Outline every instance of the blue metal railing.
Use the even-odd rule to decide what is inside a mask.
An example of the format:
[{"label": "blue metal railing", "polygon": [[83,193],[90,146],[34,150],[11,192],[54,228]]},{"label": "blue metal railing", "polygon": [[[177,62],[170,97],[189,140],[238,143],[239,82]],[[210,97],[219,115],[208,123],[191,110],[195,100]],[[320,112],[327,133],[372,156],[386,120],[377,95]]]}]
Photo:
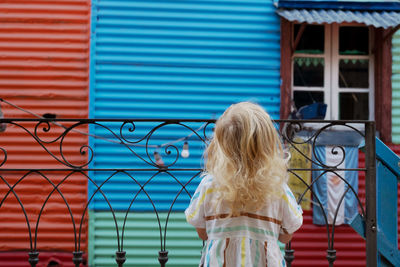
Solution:
[{"label": "blue metal railing", "polygon": [[[398,201],[398,183],[400,175],[400,157],[398,156],[378,138],[375,139],[376,153],[376,225],[375,230],[376,234],[377,258],[377,262],[376,266],[381,267],[400,266],[400,252],[398,246],[398,209],[397,205]],[[366,229],[365,222],[359,215],[353,219],[351,226],[363,237],[366,238]]]}]

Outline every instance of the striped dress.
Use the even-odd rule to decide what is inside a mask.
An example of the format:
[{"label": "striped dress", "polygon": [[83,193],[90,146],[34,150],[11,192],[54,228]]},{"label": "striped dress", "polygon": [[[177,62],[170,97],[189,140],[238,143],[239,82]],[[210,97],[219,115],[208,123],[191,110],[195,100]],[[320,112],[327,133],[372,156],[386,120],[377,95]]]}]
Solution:
[{"label": "striped dress", "polygon": [[243,212],[239,215],[234,217],[228,217],[229,209],[220,206],[218,213],[216,213],[212,203],[216,196],[216,193],[213,188],[212,177],[206,175],[201,182],[192,198],[189,207],[185,210],[186,220],[196,228],[205,228],[208,235],[208,239],[203,249],[201,261],[199,266],[210,267],[273,267],[286,266],[278,244],[278,237],[280,232],[289,233],[295,232],[302,224],[302,211],[291,191],[285,183],[284,188],[285,193],[281,199],[274,201],[267,205],[263,205],[261,209],[256,212]]}]

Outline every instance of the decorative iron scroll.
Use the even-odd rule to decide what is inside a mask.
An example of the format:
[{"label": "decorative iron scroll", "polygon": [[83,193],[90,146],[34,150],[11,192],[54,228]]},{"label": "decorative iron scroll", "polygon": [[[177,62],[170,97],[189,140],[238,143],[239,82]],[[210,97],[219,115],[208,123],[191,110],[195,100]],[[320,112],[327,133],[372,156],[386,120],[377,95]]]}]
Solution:
[{"label": "decorative iron scroll", "polygon": [[[7,130],[0,134],[0,214],[4,205],[9,198],[14,198],[25,218],[29,240],[29,248],[19,248],[28,250],[30,266],[36,266],[39,261],[39,250],[36,244],[40,234],[39,228],[41,219],[50,200],[57,194],[65,205],[73,230],[74,248],[72,254],[72,262],[77,266],[84,264],[86,256],[81,247],[87,221],[87,211],[96,195],[100,195],[111,213],[115,225],[117,249],[115,259],[118,266],[123,266],[128,255],[124,249],[124,237],[126,224],[140,194],[144,194],[151,206],[156,217],[160,238],[160,249],[158,257],[161,266],[165,266],[168,260],[167,239],[168,220],[178,199],[183,194],[190,200],[191,194],[187,187],[202,173],[201,153],[196,153],[198,165],[189,167],[181,162],[180,146],[185,142],[198,142],[205,147],[212,136],[214,120],[120,119],[0,119],[0,123],[6,125]],[[366,172],[367,168],[354,168],[348,169],[340,167],[346,158],[346,148],[339,144],[332,145],[331,154],[342,157],[333,164],[328,164],[317,155],[316,148],[321,136],[328,131],[347,130],[357,133],[361,139],[365,139],[365,131],[360,129],[373,122],[357,121],[319,121],[277,120],[275,122],[280,133],[285,149],[293,151],[312,164],[313,168],[289,168],[289,172],[304,186],[305,190],[298,195],[299,204],[309,195],[314,206],[319,206],[322,212],[327,234],[327,259],[330,267],[336,259],[334,244],[335,223],[340,209],[347,195],[352,194],[357,201],[359,213],[365,220],[366,214],[362,199],[357,195],[357,188],[353,188],[341,173],[346,172]],[[110,179],[117,175],[123,175],[139,188],[133,196],[125,213],[122,228],[119,227],[112,202],[104,191],[104,187]],[[342,194],[334,213],[333,223],[328,221],[327,211],[312,188],[326,173],[332,173],[346,184],[346,191]],[[30,220],[26,205],[20,198],[18,186],[32,176],[38,177],[50,186],[50,191],[44,199],[35,221]],[[147,186],[160,173],[168,175],[174,183],[179,185],[180,190],[174,195],[167,211],[167,216],[164,226],[161,222],[158,209]],[[28,164],[15,168],[15,162],[22,163],[17,157],[13,156],[14,148],[9,148],[7,140],[16,136],[22,136],[32,144],[28,147],[36,146],[35,150],[48,157],[46,162],[53,161],[52,168],[37,168]],[[106,143],[110,146],[122,146],[129,156],[126,160],[134,162],[136,167],[108,168],[96,167],[96,142]],[[72,207],[62,189],[62,185],[77,175],[92,185],[92,191],[78,212]],[[294,259],[295,252],[289,242],[285,251],[285,259],[289,267]],[[140,181],[131,174],[150,170],[154,172],[146,181]],[[320,171],[319,175],[310,181],[306,181],[300,172]],[[173,172],[184,172],[190,171],[194,174],[182,181]],[[98,183],[92,176],[94,172],[107,174],[107,178]],[[63,177],[56,181],[52,180],[50,173],[61,173]],[[306,154],[299,146],[305,144],[311,147],[310,153]],[[365,146],[369,149],[374,148],[371,140],[365,140]],[[0,215],[0,222],[8,219]],[[77,135],[79,140],[76,146]]]}]

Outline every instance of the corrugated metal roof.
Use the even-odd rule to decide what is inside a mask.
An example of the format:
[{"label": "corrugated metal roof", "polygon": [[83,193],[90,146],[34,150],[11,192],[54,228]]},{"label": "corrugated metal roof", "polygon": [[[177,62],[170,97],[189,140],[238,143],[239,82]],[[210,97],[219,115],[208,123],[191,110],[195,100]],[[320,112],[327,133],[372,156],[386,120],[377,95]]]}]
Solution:
[{"label": "corrugated metal roof", "polygon": [[[88,90],[89,24],[90,0],[38,1],[16,0],[14,1],[1,1],[0,6],[0,84],[1,98],[24,109],[37,114],[53,113],[62,118],[70,117],[87,118],[88,110]],[[8,125],[5,132],[0,133],[0,147],[7,151],[7,161],[0,169],[1,176],[12,185],[25,173],[4,171],[5,168],[59,168],[63,166],[44,151],[31,136],[19,127]],[[71,252],[74,248],[72,223],[65,205],[57,193],[49,199],[39,225],[37,250],[58,250]],[[0,209],[0,250],[24,250],[29,248],[27,225],[20,207],[14,196],[10,195]],[[47,195],[53,188],[42,176],[32,173],[14,188],[26,207],[31,226],[34,229],[39,211]],[[60,188],[70,205],[77,224],[82,215],[87,197],[87,178],[83,176],[69,178]],[[86,156],[79,155],[79,148],[87,143],[87,136],[73,133],[65,143],[63,148],[67,157],[74,162],[83,162]],[[6,118],[24,117],[33,119],[33,116],[1,101],[2,110]],[[46,172],[47,177],[56,183],[68,174],[57,172]],[[41,131],[40,136],[52,138],[61,132],[60,128],[53,125],[49,134]],[[84,251],[87,247],[87,222],[84,222],[82,245]],[[0,200],[8,190],[4,182],[0,182]],[[60,148],[56,144],[48,146],[51,151],[58,152]],[[34,123],[25,123],[32,132]]]},{"label": "corrugated metal roof", "polygon": [[373,26],[377,28],[385,28],[394,27],[400,24],[400,12],[391,11],[389,12],[384,11],[380,12],[371,11],[358,11],[344,10],[322,9],[278,9],[277,12],[279,15],[290,21],[294,21],[302,23],[305,22],[310,24],[314,23],[321,24],[328,23],[326,24],[336,23],[355,22],[364,24],[368,26]]},{"label": "corrugated metal roof", "polygon": [[392,42],[392,142],[396,144],[400,144],[400,32],[399,30],[393,35]]},{"label": "corrugated metal roof", "polygon": [[280,8],[309,8],[314,9],[318,8],[327,9],[336,9],[359,10],[395,10],[400,11],[400,1],[396,0],[367,0],[363,1],[357,0],[278,0],[276,5]]}]

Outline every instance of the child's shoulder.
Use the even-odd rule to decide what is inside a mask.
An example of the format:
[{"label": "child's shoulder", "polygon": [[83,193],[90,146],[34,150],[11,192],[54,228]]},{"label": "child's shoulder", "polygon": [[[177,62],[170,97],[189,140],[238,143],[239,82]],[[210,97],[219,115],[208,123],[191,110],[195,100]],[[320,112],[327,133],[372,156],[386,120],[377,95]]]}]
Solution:
[{"label": "child's shoulder", "polygon": [[282,184],[282,186],[284,194],[285,194],[293,198],[294,198],[294,196],[288,184],[286,182]]},{"label": "child's shoulder", "polygon": [[201,179],[202,179],[200,183],[200,184],[205,186],[208,185],[208,186],[212,184],[213,180],[213,176],[207,173],[203,173]]},{"label": "child's shoulder", "polygon": [[201,176],[201,180],[198,187],[199,189],[201,188],[203,190],[207,190],[207,189],[212,187],[213,179],[212,175],[211,175],[207,173],[203,173]]}]

